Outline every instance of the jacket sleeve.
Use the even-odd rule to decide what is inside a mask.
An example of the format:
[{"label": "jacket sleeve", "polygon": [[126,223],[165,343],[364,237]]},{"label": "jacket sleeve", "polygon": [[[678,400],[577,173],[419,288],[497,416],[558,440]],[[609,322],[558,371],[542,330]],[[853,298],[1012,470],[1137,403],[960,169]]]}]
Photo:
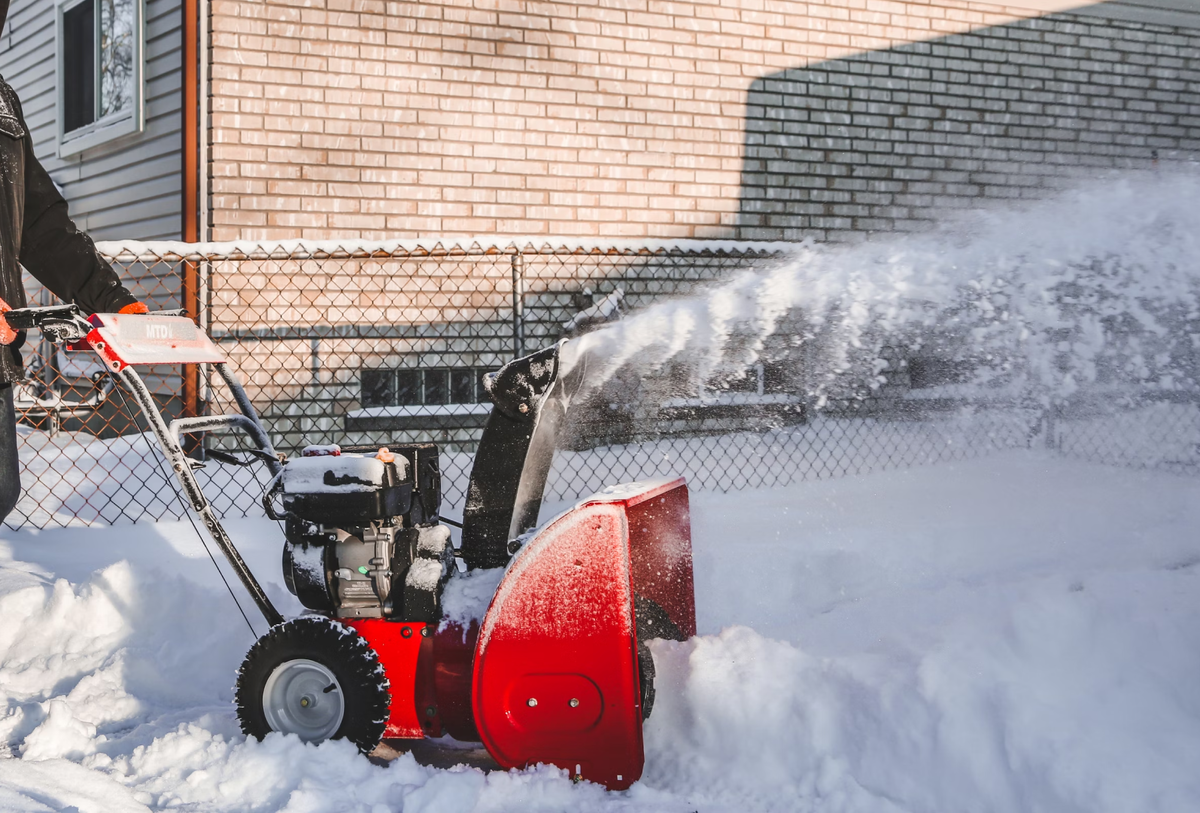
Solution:
[{"label": "jacket sleeve", "polygon": [[[26,269],[64,302],[77,304],[87,312],[114,312],[137,300],[124,286],[115,271],[99,254],[89,236],[77,229],[69,217],[66,202],[58,192],[47,172],[33,154],[31,139],[28,134],[24,140],[24,171],[25,193],[23,232],[19,260]],[[24,130],[29,134],[19,106],[17,112]]]}]

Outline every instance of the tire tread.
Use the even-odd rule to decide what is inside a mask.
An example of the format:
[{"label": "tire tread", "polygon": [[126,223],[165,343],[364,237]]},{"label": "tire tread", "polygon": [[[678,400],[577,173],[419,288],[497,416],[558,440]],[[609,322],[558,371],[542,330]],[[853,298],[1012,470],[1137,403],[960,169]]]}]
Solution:
[{"label": "tire tread", "polygon": [[319,616],[301,616],[273,627],[252,646],[239,669],[235,691],[238,718],[243,733],[261,740],[271,731],[262,708],[264,686],[269,676],[281,663],[298,658],[307,658],[321,663],[334,672],[343,688],[345,711],[343,721],[333,739],[345,738],[355,743],[364,754],[372,751],[382,739],[390,711],[390,686],[376,653],[357,632],[333,619]]}]

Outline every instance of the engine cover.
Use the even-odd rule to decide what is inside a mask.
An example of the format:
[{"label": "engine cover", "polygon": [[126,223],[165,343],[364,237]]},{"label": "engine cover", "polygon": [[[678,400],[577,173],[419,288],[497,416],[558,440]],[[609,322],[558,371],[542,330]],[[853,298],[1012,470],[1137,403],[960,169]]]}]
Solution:
[{"label": "engine cover", "polygon": [[287,461],[280,476],[284,511],[314,523],[349,525],[407,515],[410,511],[414,486],[408,460],[402,456],[388,455],[389,459],[359,454],[324,454],[317,456],[305,456]]}]

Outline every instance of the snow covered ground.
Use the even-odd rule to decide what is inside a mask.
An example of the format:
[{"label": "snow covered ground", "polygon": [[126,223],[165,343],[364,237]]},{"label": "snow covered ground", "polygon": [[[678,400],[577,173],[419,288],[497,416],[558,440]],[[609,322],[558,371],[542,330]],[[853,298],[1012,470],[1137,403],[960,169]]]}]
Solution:
[{"label": "snow covered ground", "polygon": [[[1192,477],[1089,465],[1038,452],[1010,451],[971,461],[745,492],[692,495],[700,636],[686,643],[656,643],[658,700],[646,729],[648,756],[644,779],[628,792],[611,793],[544,767],[509,773],[424,767],[407,755],[381,767],[340,741],[310,747],[281,735],[250,742],[239,731],[231,703],[235,669],[253,639],[188,523],[0,533],[0,810],[21,811],[414,811],[998,811],[1195,811],[1200,804],[1200,481]],[[279,533],[271,522],[235,521],[230,530],[284,612],[298,609],[279,581]]]}]

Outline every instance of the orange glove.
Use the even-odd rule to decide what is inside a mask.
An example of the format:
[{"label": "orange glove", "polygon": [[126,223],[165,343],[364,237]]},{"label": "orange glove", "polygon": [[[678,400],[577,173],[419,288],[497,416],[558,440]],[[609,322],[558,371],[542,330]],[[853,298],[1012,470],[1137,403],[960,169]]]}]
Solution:
[{"label": "orange glove", "polygon": [[2,314],[12,310],[11,306],[1,298],[0,300],[0,345],[11,345],[18,337],[18,332],[12,329]]},{"label": "orange glove", "polygon": [[147,314],[149,311],[148,306],[144,303],[139,301],[137,302],[131,303],[121,308],[118,312],[120,314]]}]

